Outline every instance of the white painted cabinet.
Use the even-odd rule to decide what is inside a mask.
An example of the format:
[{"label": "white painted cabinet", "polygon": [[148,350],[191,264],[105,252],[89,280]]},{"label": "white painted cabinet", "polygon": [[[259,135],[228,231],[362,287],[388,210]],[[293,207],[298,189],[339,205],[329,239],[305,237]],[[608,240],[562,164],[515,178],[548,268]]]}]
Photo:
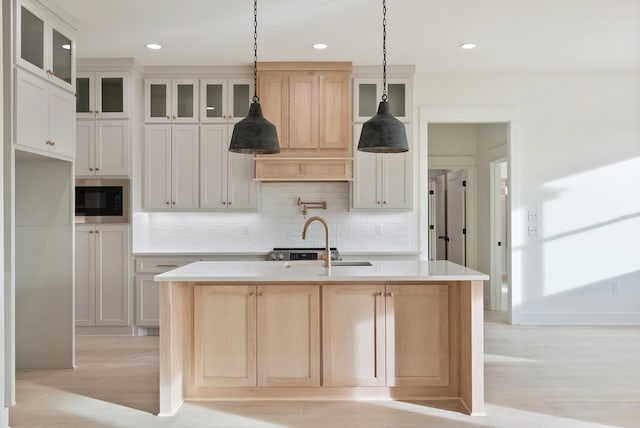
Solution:
[{"label": "white painted cabinet", "polygon": [[26,0],[17,0],[16,5],[16,19],[15,23],[16,35],[16,64],[26,70],[64,89],[70,93],[74,92],[76,44],[73,30],[67,25],[34,1]]},{"label": "white painted cabinet", "polygon": [[144,201],[143,208],[148,209],[193,209],[199,207],[199,125],[146,125],[145,130],[144,159]]},{"label": "white painted cabinet", "polygon": [[247,115],[253,94],[253,81],[250,79],[200,79],[200,121],[203,123],[234,123],[242,119]]},{"label": "white painted cabinet", "polygon": [[34,149],[45,154],[55,154],[70,157],[75,157],[75,113],[74,108],[75,100],[72,94],[35,75],[20,69],[16,69],[16,128],[15,143],[26,148]]},{"label": "white painted cabinet", "polygon": [[159,327],[159,283],[153,281],[153,275],[137,275],[135,279],[135,297],[136,301],[135,308],[135,325],[138,327]]},{"label": "white painted cabinet", "polygon": [[198,79],[145,79],[145,122],[150,123],[198,123]]},{"label": "white painted cabinet", "polygon": [[257,184],[254,180],[255,161],[253,156],[228,152],[230,126],[223,124],[216,125],[201,125],[200,130],[200,208],[215,209],[257,210]]},{"label": "white painted cabinet", "polygon": [[78,119],[123,119],[128,118],[128,72],[78,72],[76,79],[76,115]]},{"label": "white painted cabinet", "polygon": [[[357,151],[357,145],[362,128],[362,124],[355,124],[354,129],[354,180],[352,184],[352,209],[375,209],[406,210],[411,208],[412,204],[411,150],[405,153],[381,154],[362,152]],[[409,136],[409,128],[406,132]]]},{"label": "white painted cabinet", "polygon": [[129,291],[129,225],[77,225],[76,230],[76,303],[76,326],[130,326]]},{"label": "white painted cabinet", "polygon": [[76,125],[76,176],[128,176],[130,172],[130,166],[129,155],[130,151],[129,136],[129,120],[77,120]]}]

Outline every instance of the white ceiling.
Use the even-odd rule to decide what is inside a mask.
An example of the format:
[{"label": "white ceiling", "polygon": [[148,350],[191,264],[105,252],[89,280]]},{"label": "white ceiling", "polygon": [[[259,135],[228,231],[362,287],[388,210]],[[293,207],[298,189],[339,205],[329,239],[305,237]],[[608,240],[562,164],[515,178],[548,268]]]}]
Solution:
[{"label": "white ceiling", "polygon": [[[414,64],[425,71],[640,70],[640,0],[387,0],[387,59],[389,64]],[[244,0],[39,0],[45,4],[70,14],[77,28],[77,57],[134,57],[143,65],[237,65],[250,63],[253,58],[253,1]],[[351,61],[357,65],[374,65],[382,62],[382,0],[259,0],[258,5],[258,61]],[[457,45],[471,40],[479,46],[471,51],[463,51]],[[330,46],[324,51],[313,50],[310,45],[321,40]],[[143,46],[150,42],[160,43],[164,49],[151,52]]]}]

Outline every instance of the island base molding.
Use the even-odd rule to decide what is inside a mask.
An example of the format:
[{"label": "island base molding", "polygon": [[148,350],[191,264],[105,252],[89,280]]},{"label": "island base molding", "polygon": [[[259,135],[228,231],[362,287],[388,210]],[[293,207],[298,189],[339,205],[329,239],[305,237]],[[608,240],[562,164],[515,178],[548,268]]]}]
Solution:
[{"label": "island base molding", "polygon": [[[294,284],[267,282],[240,283],[220,282],[160,282],[160,416],[174,415],[184,401],[218,400],[458,400],[470,415],[484,415],[483,306],[483,281],[474,280],[460,281],[424,281],[372,282],[356,281],[347,283],[307,282]],[[305,292],[318,302],[307,311],[319,324],[309,323],[318,332],[300,339],[309,345],[309,378],[303,373],[296,381],[309,383],[288,385],[279,383],[285,378],[265,377],[263,368],[269,365],[260,361],[261,336],[268,328],[261,329],[261,323],[268,322],[268,317],[261,313],[260,301],[276,294],[272,301],[263,306],[277,308],[282,302],[277,292],[288,298],[287,289],[304,289],[291,301],[306,302]],[[348,386],[338,383],[347,378],[341,373],[352,365],[340,366],[340,360],[328,358],[326,352],[342,352],[341,348],[326,350],[342,342],[329,336],[332,326],[327,319],[334,314],[345,314],[342,303],[353,301],[357,311],[365,315],[369,299],[374,316],[381,316],[382,321],[375,321],[375,344],[381,347],[378,356],[362,363],[374,365],[372,378],[354,378],[357,382]],[[202,337],[221,334],[219,328],[236,328],[245,324],[257,325],[257,337],[249,335],[242,343],[249,343],[246,354],[253,358],[239,373],[226,379],[218,373],[216,365],[203,365],[203,351],[210,358],[225,359],[225,353],[211,348],[213,341],[204,343]],[[404,330],[414,330],[407,321],[406,313],[414,313],[421,324],[428,319],[433,326],[425,330],[427,337],[422,348],[415,348],[414,333],[403,334]],[[249,317],[243,316],[229,323],[221,322],[211,313],[240,302],[248,308]],[[425,351],[426,360],[416,362],[412,350],[429,349],[438,348],[439,353],[433,358],[433,351]],[[426,371],[419,376],[403,373],[414,367]],[[221,306],[215,295],[219,290],[228,296]],[[409,303],[421,299],[426,303],[426,310]],[[230,359],[227,363],[232,372],[239,367]],[[200,300],[209,299],[215,306],[204,306]],[[337,286],[346,291],[346,295],[336,295]],[[394,344],[404,352],[390,352]],[[393,322],[404,327],[394,331]],[[229,311],[239,314],[239,306]],[[414,294],[402,297],[404,290]],[[343,377],[331,374],[331,369]]]}]

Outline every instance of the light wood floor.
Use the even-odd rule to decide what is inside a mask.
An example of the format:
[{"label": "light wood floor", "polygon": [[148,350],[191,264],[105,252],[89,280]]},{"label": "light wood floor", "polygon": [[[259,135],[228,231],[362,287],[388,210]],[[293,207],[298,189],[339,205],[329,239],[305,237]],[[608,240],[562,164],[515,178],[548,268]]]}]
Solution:
[{"label": "light wood floor", "polygon": [[370,428],[447,427],[563,428],[568,427],[640,427],[640,327],[607,327],[509,326],[495,313],[487,313],[485,356],[487,416],[471,417],[462,414],[460,406],[454,402],[412,403],[406,402],[329,402],[297,401],[275,402],[187,402],[171,419],[153,416],[158,410],[158,337],[77,337],[77,370],[20,370],[17,376],[17,406],[10,410],[11,427],[58,426],[83,427],[227,427],[231,428],[346,427]]}]

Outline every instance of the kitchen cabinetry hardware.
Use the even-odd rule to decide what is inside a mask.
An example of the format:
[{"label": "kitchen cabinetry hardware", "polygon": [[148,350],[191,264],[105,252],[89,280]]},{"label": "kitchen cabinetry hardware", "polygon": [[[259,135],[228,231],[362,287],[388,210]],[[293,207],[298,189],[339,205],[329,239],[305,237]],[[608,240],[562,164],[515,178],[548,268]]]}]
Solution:
[{"label": "kitchen cabinetry hardware", "polygon": [[298,206],[302,206],[302,213],[305,217],[308,213],[308,209],[327,209],[327,202],[325,201],[313,202],[306,202],[302,201],[300,197],[298,197],[297,204]]}]

